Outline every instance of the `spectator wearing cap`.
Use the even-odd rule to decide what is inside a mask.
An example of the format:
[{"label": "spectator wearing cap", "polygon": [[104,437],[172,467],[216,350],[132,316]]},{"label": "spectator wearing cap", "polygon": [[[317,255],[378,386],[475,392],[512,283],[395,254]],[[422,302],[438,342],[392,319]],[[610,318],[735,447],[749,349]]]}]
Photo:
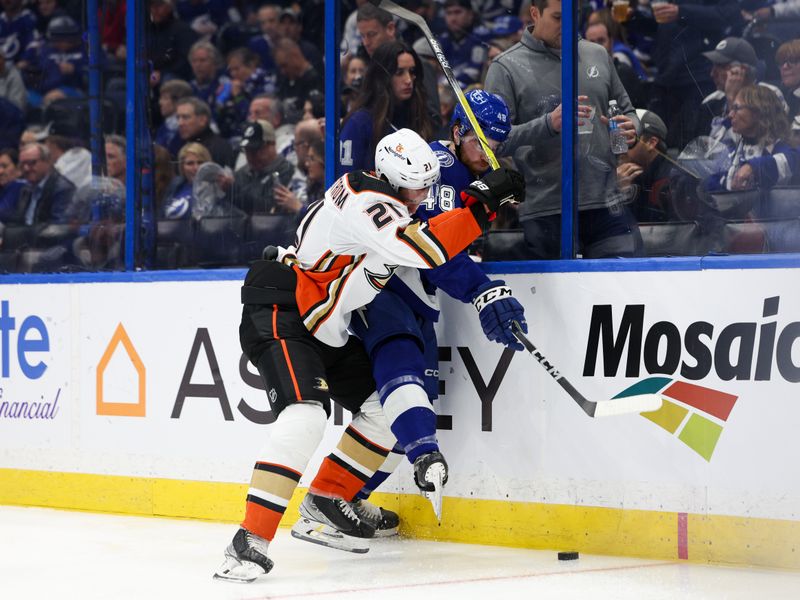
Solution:
[{"label": "spectator wearing cap", "polygon": [[163,121],[156,131],[154,141],[155,143],[167,148],[173,143],[178,134],[178,122],[176,112],[177,102],[182,99],[193,95],[193,87],[185,81],[178,79],[173,79],[161,84],[159,91],[159,110]]},{"label": "spectator wearing cap", "polygon": [[[275,130],[276,140],[276,147],[278,154],[287,158],[293,165],[297,167],[295,154],[293,149],[295,130],[295,125],[285,121],[283,112],[282,101],[274,94],[264,93],[254,97],[250,103],[247,115],[247,121],[265,120],[271,124]],[[245,152],[240,152],[236,164],[236,169],[240,168],[246,164]]]},{"label": "spectator wearing cap", "polygon": [[298,214],[302,208],[301,202],[283,203],[275,192],[278,186],[288,187],[296,169],[283,157],[278,155],[275,145],[275,132],[273,126],[267,121],[246,122],[240,146],[246,155],[247,164],[235,172],[232,193],[232,205],[247,214]]},{"label": "spectator wearing cap", "polygon": [[285,8],[280,13],[278,30],[281,37],[285,37],[294,41],[298,44],[302,53],[317,71],[321,73],[324,72],[324,64],[322,54],[318,48],[306,40],[302,38],[303,26],[300,12],[292,8]]},{"label": "spectator wearing cap", "polygon": [[46,106],[56,100],[67,97],[80,97],[84,95],[83,89],[88,59],[81,38],[81,28],[75,20],[67,16],[57,16],[50,21],[46,36],[46,41],[38,50],[35,57],[26,52],[26,59],[41,72],[41,80],[36,89],[29,90],[29,101],[32,106]]},{"label": "spectator wearing cap", "polygon": [[174,13],[174,0],[152,0],[149,4],[150,18],[146,33],[147,45],[147,56],[152,66],[150,81],[152,86],[157,86],[163,81],[173,78],[178,78],[188,81],[192,79],[192,73],[188,59],[190,49],[198,38],[196,32],[186,23],[177,18]]},{"label": "spectator wearing cap", "polygon": [[[362,47],[359,54],[369,61],[378,47],[386,43],[396,41],[396,25],[390,13],[378,8],[372,4],[366,3],[358,8],[356,25],[362,41]],[[424,71],[423,79],[428,113],[436,129],[442,125],[439,119],[439,101],[437,84],[439,68],[426,61],[422,61],[421,65]]]},{"label": "spectator wearing cap", "polygon": [[192,90],[192,94],[212,106],[215,100],[216,94],[221,82],[223,63],[222,55],[214,45],[207,41],[201,40],[193,44],[189,52],[189,61],[193,75],[192,79],[189,83]]},{"label": "spectator wearing cap", "polygon": [[641,132],[636,141],[623,156],[617,170],[618,183],[621,191],[626,195],[626,200],[631,203],[632,209],[638,220],[647,222],[668,220],[668,209],[670,202],[670,176],[672,165],[666,158],[668,132],[663,120],[654,113],[643,109],[637,109]]},{"label": "spectator wearing cap", "polygon": [[491,31],[478,23],[477,15],[473,9],[471,0],[445,0],[444,11],[446,30],[440,37],[439,42],[457,80],[465,87],[478,83],[487,54],[486,43],[491,37]]},{"label": "spectator wearing cap", "polygon": [[778,49],[776,55],[776,61],[780,70],[782,88],[789,107],[789,113],[793,135],[796,144],[800,144],[800,39],[795,39],[781,45]]},{"label": "spectator wearing cap", "polygon": [[18,165],[18,152],[12,148],[2,148],[0,152],[0,223],[13,222],[19,206],[25,196],[30,193],[30,188],[25,180],[21,180]]},{"label": "spectator wearing cap", "polygon": [[707,132],[707,121],[701,117],[700,107],[703,99],[714,90],[704,52],[713,48],[729,28],[741,23],[738,0],[673,0],[653,6],[650,12],[637,10],[626,24],[627,30],[641,35],[654,34],[652,61],[656,71],[649,109],[659,114],[668,127],[669,135],[668,146],[682,148],[692,139]]},{"label": "spectator wearing cap", "polygon": [[[703,54],[713,64],[710,74],[717,89],[703,100],[704,111],[713,116],[710,124],[709,135],[716,140],[723,140],[729,137],[735,142],[736,136],[731,129],[730,108],[739,92],[742,88],[756,83],[759,61],[753,48],[744,38],[728,37],[719,42],[714,50]],[[758,83],[772,91],[784,103],[783,95],[777,87],[764,83]]]},{"label": "spectator wearing cap", "polygon": [[253,37],[249,42],[247,47],[259,56],[261,67],[270,74],[275,74],[277,69],[274,61],[273,52],[274,46],[280,36],[279,27],[279,20],[282,7],[276,4],[265,4],[258,9],[256,16],[260,31],[259,35]]},{"label": "spectator wearing cap", "polygon": [[191,141],[198,142],[208,149],[214,162],[222,166],[233,166],[234,162],[233,151],[228,141],[216,134],[210,129],[211,117],[211,110],[205,102],[194,97],[188,97],[177,101],[176,112],[178,124],[178,135],[170,150],[175,156],[180,148],[175,148],[176,143],[180,146]]},{"label": "spectator wearing cap", "polygon": [[302,111],[303,106],[312,91],[324,91],[324,80],[322,76],[304,56],[296,42],[287,38],[280,38],[274,46],[274,59],[280,74],[277,91],[278,96],[285,102],[294,106],[297,110]]},{"label": "spectator wearing cap", "polygon": [[34,143],[24,147],[20,154],[19,163],[23,176],[31,187],[31,193],[27,201],[18,206],[13,221],[30,225],[49,223],[65,223],[68,208],[71,202],[76,188],[71,182],[55,170],[49,150],[44,144]]},{"label": "spectator wearing cap", "polygon": [[2,6],[3,10],[0,14],[0,50],[9,62],[16,63],[20,61],[25,50],[30,44],[38,39],[37,24],[36,16],[29,9],[25,8],[23,0],[2,0]]}]

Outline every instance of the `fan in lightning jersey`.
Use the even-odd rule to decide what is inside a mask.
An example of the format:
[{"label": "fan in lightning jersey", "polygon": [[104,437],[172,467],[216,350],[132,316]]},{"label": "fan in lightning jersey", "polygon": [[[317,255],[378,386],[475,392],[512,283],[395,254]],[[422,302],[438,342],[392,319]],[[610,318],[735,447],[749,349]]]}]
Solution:
[{"label": "fan in lightning jersey", "polygon": [[[277,249],[271,260],[256,261],[247,273],[242,291],[243,309],[239,335],[242,349],[261,376],[275,418],[266,444],[255,464],[246,502],[245,519],[225,552],[225,561],[214,576],[227,580],[251,581],[273,568],[266,552],[296,487],[323,436],[332,399],[355,414],[334,451],[325,458],[300,507],[301,520],[293,527],[292,536],[322,544],[358,552],[367,552],[366,540],[374,536],[374,526],[357,514],[349,502],[385,460],[395,440],[379,403],[367,354],[361,342],[346,331],[352,315],[375,297],[398,268],[428,269],[442,264],[474,240],[504,199],[520,199],[525,191],[520,175],[513,171],[494,172],[471,187],[469,206],[433,217],[427,222],[414,221],[410,215],[439,178],[438,160],[422,138],[405,128],[382,139],[376,152],[376,173],[353,172],[336,181],[321,200],[310,208],[299,228],[294,247]],[[445,466],[430,452],[416,478],[420,485],[441,486]]]},{"label": "fan in lightning jersey", "polygon": [[[472,302],[478,311],[481,324],[488,339],[517,350],[524,349],[511,332],[511,322],[517,320],[527,332],[523,309],[502,280],[491,281],[465,252],[461,252],[436,269],[422,271],[398,268],[386,288],[364,310],[358,311],[351,322],[352,329],[363,341],[373,365],[373,373],[383,407],[399,445],[376,474],[358,494],[363,501],[397,467],[404,453],[412,464],[423,456],[439,452],[436,430],[436,417],[430,402],[438,396],[438,350],[433,323],[438,320],[438,305],[434,296],[436,286],[462,302]],[[431,143],[431,147],[439,160],[441,178],[437,195],[426,198],[414,215],[423,221],[439,218],[462,206],[460,191],[467,189],[470,183],[489,169],[489,164],[463,109],[458,105],[451,122],[451,141]],[[495,147],[506,139],[510,130],[508,108],[500,97],[478,90],[467,93],[467,100],[490,145]]]}]

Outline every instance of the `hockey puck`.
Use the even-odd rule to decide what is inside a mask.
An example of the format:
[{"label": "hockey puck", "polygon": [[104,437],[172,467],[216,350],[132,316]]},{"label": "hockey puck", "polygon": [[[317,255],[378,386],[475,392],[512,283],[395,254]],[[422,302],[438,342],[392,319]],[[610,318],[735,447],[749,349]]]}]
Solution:
[{"label": "hockey puck", "polygon": [[567,552],[558,552],[558,561],[564,561],[577,560],[579,557],[579,553],[575,551],[571,551]]}]

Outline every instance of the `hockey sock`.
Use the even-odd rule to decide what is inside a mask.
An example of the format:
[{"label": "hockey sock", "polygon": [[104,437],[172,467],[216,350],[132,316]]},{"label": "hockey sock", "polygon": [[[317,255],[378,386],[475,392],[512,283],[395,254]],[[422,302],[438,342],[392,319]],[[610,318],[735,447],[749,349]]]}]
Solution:
[{"label": "hockey sock", "polygon": [[408,384],[396,388],[386,397],[383,407],[392,431],[403,449],[408,459],[412,464],[417,457],[423,454],[439,450],[438,442],[436,436],[436,415],[424,389],[420,385]]},{"label": "hockey sock", "polygon": [[404,454],[402,448],[396,444],[381,466],[372,477],[356,495],[356,498],[366,500],[394,471],[402,461]]},{"label": "hockey sock", "polygon": [[373,393],[363,405],[343,434],[337,446],[332,453],[325,458],[315,478],[308,487],[311,493],[332,497],[340,497],[350,501],[385,461],[395,440],[388,426],[376,393]]},{"label": "hockey sock", "polygon": [[372,351],[373,372],[387,419],[393,432],[411,463],[421,454],[438,450],[438,443],[436,437],[436,416],[424,387],[425,358],[417,340],[410,337],[393,337],[378,346]]},{"label": "hockey sock", "polygon": [[327,420],[327,415],[321,405],[314,403],[297,403],[284,409],[269,429],[269,440],[260,453],[254,468],[246,500],[246,512],[242,526],[249,531],[268,540],[272,539],[295,489],[312,455],[322,439]]}]

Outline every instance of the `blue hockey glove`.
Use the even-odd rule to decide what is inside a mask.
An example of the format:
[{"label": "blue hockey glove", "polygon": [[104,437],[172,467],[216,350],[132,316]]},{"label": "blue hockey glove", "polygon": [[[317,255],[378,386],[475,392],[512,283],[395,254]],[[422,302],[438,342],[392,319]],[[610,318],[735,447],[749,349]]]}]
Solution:
[{"label": "blue hockey glove", "polygon": [[515,337],[512,330],[511,323],[515,320],[519,322],[522,329],[526,334],[528,330],[524,315],[524,309],[517,299],[513,297],[512,291],[501,279],[487,282],[478,287],[472,301],[479,314],[480,321],[485,335],[491,341],[495,341],[515,350],[520,351],[524,350],[523,346]]}]

